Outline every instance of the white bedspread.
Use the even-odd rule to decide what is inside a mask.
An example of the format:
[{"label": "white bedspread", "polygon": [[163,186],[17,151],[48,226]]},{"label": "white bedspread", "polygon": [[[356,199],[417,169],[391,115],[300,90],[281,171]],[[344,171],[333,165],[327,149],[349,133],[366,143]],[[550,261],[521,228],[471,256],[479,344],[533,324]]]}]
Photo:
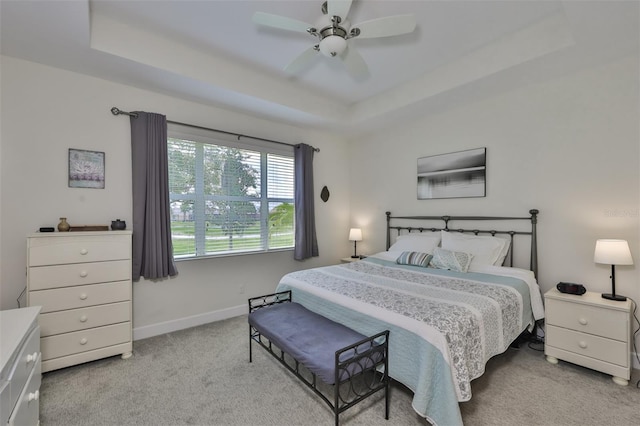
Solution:
[{"label": "white bedspread", "polygon": [[293,290],[293,300],[322,315],[344,324],[361,333],[370,335],[385,329],[390,329],[389,367],[391,376],[414,391],[413,408],[434,423],[443,425],[462,424],[458,402],[471,399],[471,381],[484,373],[485,364],[492,356],[504,352],[513,340],[538,317],[542,303],[537,283],[527,274],[513,268],[492,267],[485,270],[466,274],[400,265],[380,259],[384,255],[354,263],[299,271],[285,275],[278,286],[277,291]]}]

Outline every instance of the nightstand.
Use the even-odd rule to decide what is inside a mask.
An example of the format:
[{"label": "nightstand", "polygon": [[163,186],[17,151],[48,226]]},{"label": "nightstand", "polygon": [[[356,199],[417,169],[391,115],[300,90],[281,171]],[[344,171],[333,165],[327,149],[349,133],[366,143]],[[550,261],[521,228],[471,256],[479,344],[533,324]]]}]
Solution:
[{"label": "nightstand", "polygon": [[346,258],[342,258],[340,259],[341,263],[349,263],[354,262],[362,259],[359,257],[355,258],[347,257]]},{"label": "nightstand", "polygon": [[630,378],[631,368],[631,319],[632,303],[630,299],[622,302],[603,299],[600,293],[588,292],[581,296],[561,293],[555,288],[545,293],[545,321],[546,325],[545,336],[545,356],[550,363],[557,364],[559,359],[613,375],[614,382],[620,385],[627,385]]}]

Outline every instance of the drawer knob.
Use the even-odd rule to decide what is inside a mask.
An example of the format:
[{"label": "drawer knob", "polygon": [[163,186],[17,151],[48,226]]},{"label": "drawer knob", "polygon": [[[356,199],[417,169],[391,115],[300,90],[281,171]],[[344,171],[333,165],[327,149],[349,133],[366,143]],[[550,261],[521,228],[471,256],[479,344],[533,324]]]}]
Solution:
[{"label": "drawer knob", "polygon": [[80,252],[81,255],[85,255],[88,254],[88,250],[86,249],[81,249]]},{"label": "drawer knob", "polygon": [[583,325],[587,325],[588,323],[587,319],[585,318],[580,318],[579,321],[580,324]]},{"label": "drawer knob", "polygon": [[587,344],[585,341],[580,341],[579,343],[579,347],[583,349],[586,349],[588,345]]},{"label": "drawer knob", "polygon": [[83,293],[78,297],[82,300],[86,300],[87,298],[88,297],[86,293]]},{"label": "drawer knob", "polygon": [[28,398],[28,402],[35,401],[37,401],[39,398],[39,390],[34,391],[36,392],[30,393],[29,392]]},{"label": "drawer knob", "polygon": [[37,359],[38,353],[39,352],[35,352],[32,354],[28,354],[27,357],[26,361],[27,363],[28,364],[35,361]]},{"label": "drawer knob", "polygon": [[83,270],[83,271],[80,272],[80,276],[83,277],[83,278],[88,276],[88,272]]},{"label": "drawer knob", "polygon": [[80,344],[82,345],[84,345],[88,342],[87,338],[83,338],[80,340]]},{"label": "drawer knob", "polygon": [[88,319],[86,315],[82,315],[80,318],[80,322],[84,322],[83,323],[87,321],[87,319]]}]

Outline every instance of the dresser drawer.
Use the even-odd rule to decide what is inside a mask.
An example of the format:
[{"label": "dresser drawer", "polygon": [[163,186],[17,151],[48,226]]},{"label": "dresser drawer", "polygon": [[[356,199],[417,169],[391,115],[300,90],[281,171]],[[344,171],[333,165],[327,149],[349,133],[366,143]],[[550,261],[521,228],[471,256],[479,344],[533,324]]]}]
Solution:
[{"label": "dresser drawer", "polygon": [[68,333],[72,331],[86,330],[88,328],[100,327],[104,325],[115,324],[120,322],[131,321],[131,302],[121,302],[117,303],[110,303],[106,305],[92,306],[86,308],[74,309],[56,312],[51,312],[40,315],[40,335],[44,337],[56,334]]},{"label": "dresser drawer", "polygon": [[41,337],[76,331],[129,321],[131,321],[131,302],[121,302],[84,308],[41,314],[39,318]]},{"label": "dresser drawer", "polygon": [[42,359],[47,360],[114,345],[131,341],[131,322],[118,324],[46,337],[41,338]]},{"label": "dresser drawer", "polygon": [[129,260],[122,260],[118,261],[100,262],[60,265],[56,266],[42,266],[29,268],[29,275],[30,291],[71,286],[126,280],[130,279],[131,275],[131,264]]},{"label": "dresser drawer", "polygon": [[74,236],[32,238],[29,243],[28,254],[29,258],[28,262],[29,266],[36,266],[103,261],[129,259],[131,255],[131,234],[126,235]]},{"label": "dresser drawer", "polygon": [[41,313],[72,309],[130,300],[131,298],[131,281],[120,281],[111,283],[95,284],[46,290],[30,291],[28,294],[28,303],[32,306],[38,305],[42,307]]},{"label": "dresser drawer", "polygon": [[3,398],[8,398],[9,406],[12,407],[16,404],[18,398],[26,382],[27,382],[35,367],[40,364],[39,355],[40,357],[40,328],[36,326],[29,334],[23,346],[15,359],[15,365],[11,373],[6,379],[10,382],[7,390],[3,390],[2,395]]},{"label": "dresser drawer", "polygon": [[8,422],[8,426],[34,426],[39,425],[39,402],[40,394],[39,390],[41,385],[41,364],[40,355],[39,353],[35,363],[35,368],[33,368],[23,389],[19,396],[17,403]]},{"label": "dresser drawer", "polygon": [[629,316],[628,312],[607,309],[565,301],[548,298],[546,300],[546,324],[553,325],[626,342],[629,338],[628,333],[629,328],[625,325],[629,322]]},{"label": "dresser drawer", "polygon": [[557,348],[624,367],[628,367],[630,362],[629,349],[626,342],[622,342],[584,333],[574,331],[558,327],[547,325],[546,329],[545,344],[549,346]]}]

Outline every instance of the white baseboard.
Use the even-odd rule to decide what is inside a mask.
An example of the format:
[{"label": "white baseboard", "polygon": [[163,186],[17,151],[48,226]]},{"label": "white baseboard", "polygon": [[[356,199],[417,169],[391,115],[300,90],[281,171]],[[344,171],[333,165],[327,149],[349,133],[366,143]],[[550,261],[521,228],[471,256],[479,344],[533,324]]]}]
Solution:
[{"label": "white baseboard", "polygon": [[187,317],[146,326],[133,328],[133,340],[139,340],[201,325],[230,318],[248,313],[248,308],[247,304],[221,310],[208,312]]},{"label": "white baseboard", "polygon": [[[146,326],[133,328],[133,340],[139,340],[180,330],[230,318],[248,313],[248,309],[247,305],[241,305],[234,307],[205,313]],[[640,363],[636,354],[632,352],[632,368],[640,370]]]}]

